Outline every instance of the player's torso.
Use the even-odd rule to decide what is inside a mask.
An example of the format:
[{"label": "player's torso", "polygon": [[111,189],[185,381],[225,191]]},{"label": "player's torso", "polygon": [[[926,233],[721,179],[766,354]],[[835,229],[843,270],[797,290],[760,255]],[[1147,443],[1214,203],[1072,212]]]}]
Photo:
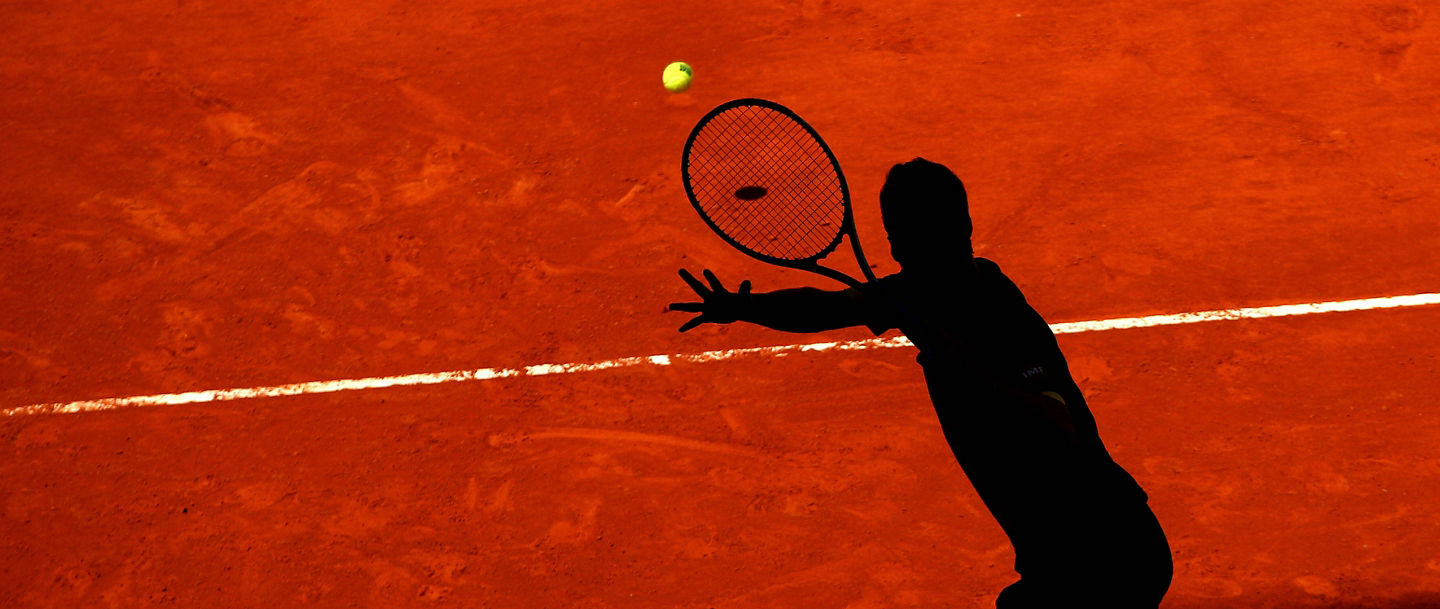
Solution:
[{"label": "player's torso", "polygon": [[968,368],[1018,393],[1038,394],[1052,391],[1062,397],[1071,418],[1081,464],[1087,478],[1093,476],[1095,487],[1113,489],[1117,501],[1144,501],[1146,496],[1130,475],[1112,461],[1100,438],[1094,417],[1072,377],[1048,323],[1024,299],[1016,286],[990,260],[976,259],[981,272],[974,283],[962,289],[912,291],[903,296],[914,305],[914,314],[931,332],[916,345],[926,344],[917,360],[922,365],[935,409],[948,430],[976,434],[979,441],[988,433],[983,422],[1004,419],[991,417],[987,409],[1008,407],[1003,403],[987,403],[997,395],[964,372]]},{"label": "player's torso", "polygon": [[1043,318],[1029,305],[1016,287],[993,262],[977,258],[977,275],[964,281],[906,282],[898,291],[915,320],[905,332],[922,349],[917,361],[928,368],[947,367],[946,360],[955,360],[953,365],[969,366],[1006,385],[1025,392],[1064,392],[1072,383],[1052,334]]}]

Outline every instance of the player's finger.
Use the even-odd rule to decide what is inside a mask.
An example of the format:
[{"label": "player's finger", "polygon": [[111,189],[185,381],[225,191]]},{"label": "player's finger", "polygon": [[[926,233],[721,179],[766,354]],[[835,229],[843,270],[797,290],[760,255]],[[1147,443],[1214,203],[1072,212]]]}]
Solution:
[{"label": "player's finger", "polygon": [[677,302],[668,305],[667,310],[672,311],[695,312],[702,312],[705,304],[696,302]]},{"label": "player's finger", "polygon": [[704,315],[700,315],[688,321],[679,328],[679,332],[686,332],[691,329],[708,321]]},{"label": "player's finger", "polygon": [[750,280],[743,280],[738,289],[738,293],[743,296],[749,296],[752,288]]},{"label": "player's finger", "polygon": [[707,281],[708,281],[714,292],[721,293],[727,292],[718,278],[708,269],[704,269],[703,273]]},{"label": "player's finger", "polygon": [[698,294],[703,297],[707,296],[711,292],[707,288],[686,269],[681,268],[679,272],[680,277]]}]

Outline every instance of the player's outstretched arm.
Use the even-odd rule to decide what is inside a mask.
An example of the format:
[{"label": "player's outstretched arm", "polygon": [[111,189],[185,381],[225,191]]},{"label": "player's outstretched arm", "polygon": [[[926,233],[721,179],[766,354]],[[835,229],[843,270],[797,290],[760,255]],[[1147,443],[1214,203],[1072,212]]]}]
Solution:
[{"label": "player's outstretched arm", "polygon": [[684,332],[704,323],[731,323],[735,321],[745,321],[782,331],[811,333],[853,326],[865,325],[860,305],[841,291],[828,291],[815,288],[793,288],[764,293],[752,293],[749,280],[742,281],[736,293],[728,291],[713,273],[707,269],[702,272],[709,285],[701,282],[686,270],[680,269],[680,277],[701,297],[701,302],[679,302],[670,304],[668,310],[701,313],[680,327],[679,331]]}]

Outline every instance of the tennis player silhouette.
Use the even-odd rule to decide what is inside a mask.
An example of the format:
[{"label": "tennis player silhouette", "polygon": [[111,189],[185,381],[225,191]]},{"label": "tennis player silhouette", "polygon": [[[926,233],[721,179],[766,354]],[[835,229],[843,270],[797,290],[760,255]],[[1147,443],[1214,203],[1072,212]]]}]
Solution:
[{"label": "tennis player silhouette", "polygon": [[998,595],[996,609],[1083,607],[1155,609],[1169,587],[1173,569],[1169,545],[1140,485],[1109,456],[1098,434],[1096,423],[1047,324],[994,262],[973,255],[967,197],[962,181],[945,166],[919,158],[892,167],[880,194],[882,218],[899,271],[858,288],[830,291],[809,287],[754,293],[748,280],[731,293],[711,271],[704,270],[705,284],[683,269],[679,273],[702,301],[671,303],[670,310],[700,313],[679,328],[683,332],[702,324],[744,321],[788,332],[815,332],[864,325],[877,334],[898,327],[919,349],[918,357],[943,433],[961,467],[1014,546],[1017,580]]}]

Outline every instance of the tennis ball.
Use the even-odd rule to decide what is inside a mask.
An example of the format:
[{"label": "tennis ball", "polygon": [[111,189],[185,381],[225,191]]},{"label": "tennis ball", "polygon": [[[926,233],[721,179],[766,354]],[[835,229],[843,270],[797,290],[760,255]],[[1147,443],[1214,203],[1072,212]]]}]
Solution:
[{"label": "tennis ball", "polygon": [[666,67],[662,74],[662,81],[665,89],[673,93],[679,93],[687,90],[690,86],[693,79],[693,70],[689,65],[683,62],[673,62]]}]

